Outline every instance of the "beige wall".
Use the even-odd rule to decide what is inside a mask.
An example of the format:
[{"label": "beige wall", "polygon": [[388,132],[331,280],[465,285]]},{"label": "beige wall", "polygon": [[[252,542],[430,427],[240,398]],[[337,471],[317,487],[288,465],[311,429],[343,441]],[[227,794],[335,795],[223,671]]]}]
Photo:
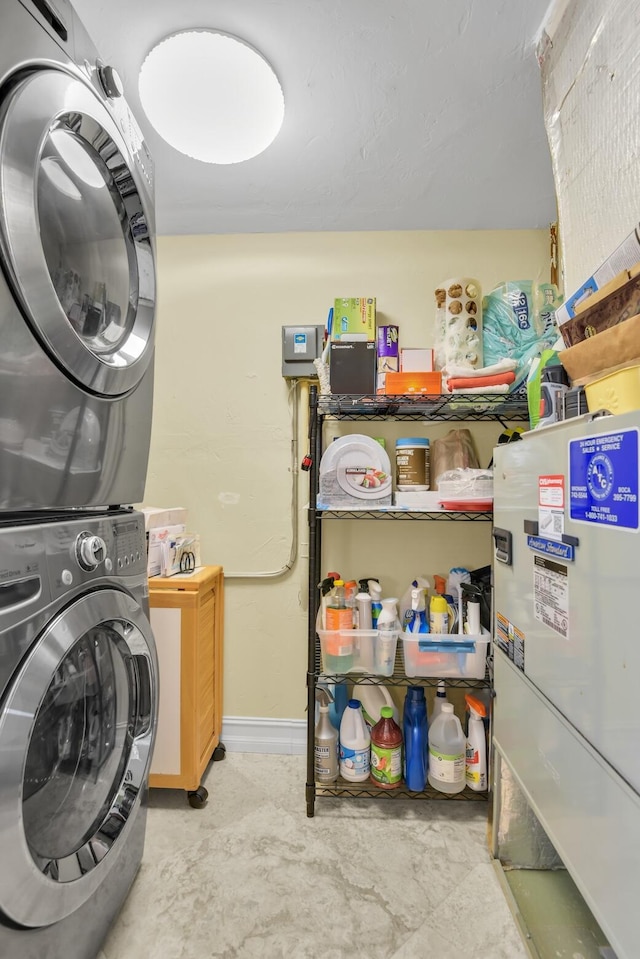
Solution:
[{"label": "beige wall", "polygon": [[[201,533],[204,563],[220,563],[230,572],[278,571],[288,562],[291,543],[291,419],[288,384],[281,376],[281,326],[323,323],[335,296],[375,295],[380,320],[399,324],[402,346],[428,346],[432,343],[433,290],[442,279],[461,274],[478,277],[485,292],[504,279],[548,280],[548,237],[546,231],[326,233],[159,238],[158,246],[159,310],[153,431],[145,504],[157,506],[186,506],[191,530]],[[291,571],[275,579],[227,579],[223,715],[302,719],[306,701],[307,527],[305,505],[308,501],[308,475],[300,472],[299,555]],[[477,566],[490,561],[490,523],[325,523],[325,570],[336,565],[345,576],[379,575],[387,596],[401,594],[412,576],[446,572],[454,564]],[[395,436],[407,435],[408,423],[351,424],[350,431],[386,436],[392,453]],[[473,430],[483,464],[488,463],[500,426],[477,424]],[[299,461],[305,451],[304,408],[301,412]],[[441,423],[429,431],[433,438],[447,429]]]}]

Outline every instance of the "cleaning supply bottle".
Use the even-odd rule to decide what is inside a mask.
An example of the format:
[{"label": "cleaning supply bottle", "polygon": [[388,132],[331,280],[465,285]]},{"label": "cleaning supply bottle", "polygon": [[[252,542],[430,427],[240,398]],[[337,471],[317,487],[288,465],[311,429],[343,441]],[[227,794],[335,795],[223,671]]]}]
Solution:
[{"label": "cleaning supply bottle", "polygon": [[438,634],[447,634],[449,631],[449,605],[443,595],[436,594],[431,597],[429,618],[430,632]]},{"label": "cleaning supply bottle", "polygon": [[353,631],[353,610],[347,606],[343,580],[336,580],[325,611],[326,623],[326,632],[323,638],[323,661],[324,671],[328,673],[340,674],[348,672],[353,666],[354,658],[354,641],[351,635]]},{"label": "cleaning supply bottle", "polygon": [[453,596],[446,591],[447,582],[444,577],[436,575],[434,578],[434,586],[435,592],[444,597],[449,605],[450,623],[449,632],[456,632],[458,615],[457,614],[457,597],[455,602]]},{"label": "cleaning supply bottle", "polygon": [[366,592],[358,592],[355,597],[356,610],[357,616],[357,628],[361,630],[369,630],[373,628],[372,615],[372,600],[370,594]]},{"label": "cleaning supply bottle", "polygon": [[416,576],[411,582],[403,593],[399,603],[399,617],[402,629],[405,629],[407,620],[412,622],[414,618],[412,607],[412,602],[413,590],[420,589],[424,591],[425,595],[425,603],[426,601],[426,593],[431,588],[431,584],[430,580],[422,576]]},{"label": "cleaning supply bottle", "polygon": [[320,613],[320,627],[326,630],[326,609],[330,602],[333,594],[335,580],[340,578],[337,574],[329,573],[322,581],[319,587],[321,592]]},{"label": "cleaning supply bottle", "polygon": [[339,773],[346,781],[359,782],[367,780],[370,774],[370,734],[363,717],[360,700],[350,699],[343,715],[340,727]]},{"label": "cleaning supply bottle", "polygon": [[468,786],[475,791],[483,792],[487,790],[487,755],[485,729],[483,720],[486,715],[486,709],[483,703],[471,694],[465,694],[465,700],[470,713],[468,727],[466,746],[465,779]]},{"label": "cleaning supply bottle", "polygon": [[482,589],[479,585],[471,583],[463,583],[461,586],[461,614],[463,618],[463,633],[470,635],[479,635],[481,632],[481,608],[480,604],[482,593]]},{"label": "cleaning supply bottle", "polygon": [[460,792],[465,788],[465,767],[466,741],[460,722],[454,712],[452,703],[444,703],[439,715],[431,725],[429,735],[429,763],[428,782],[434,788],[444,793],[453,794]]},{"label": "cleaning supply bottle", "polygon": [[407,610],[404,619],[404,632],[409,633],[429,633],[429,624],[426,612],[426,597],[424,588],[417,587],[411,590],[411,608]]},{"label": "cleaning supply bottle", "polygon": [[381,602],[382,592],[382,588],[376,580],[369,580],[368,585],[369,593],[372,600],[371,608],[372,612],[372,628],[377,629],[377,623],[382,607]]},{"label": "cleaning supply bottle", "polygon": [[404,774],[406,785],[409,790],[418,792],[424,790],[427,781],[428,759],[428,728],[426,702],[424,688],[417,686],[411,686],[407,688],[404,702],[403,719],[404,753]]},{"label": "cleaning supply bottle", "polygon": [[378,633],[375,646],[375,667],[377,672],[388,676],[393,673],[397,641],[399,633],[399,625],[397,607],[398,599],[394,597],[381,600],[382,607],[377,622]]},{"label": "cleaning supply bottle", "polygon": [[329,704],[329,719],[336,730],[339,730],[341,720],[349,698],[347,682],[339,682],[328,686],[334,700]]},{"label": "cleaning supply bottle", "polygon": [[390,789],[396,788],[400,785],[402,777],[402,731],[393,718],[393,708],[384,705],[381,710],[381,717],[371,731],[371,779],[379,788]]},{"label": "cleaning supply bottle", "polygon": [[329,600],[326,610],[326,629],[331,630],[341,630],[353,628],[353,612],[351,607],[347,603],[346,593],[343,580],[334,580],[334,586],[332,591],[329,595]]},{"label": "cleaning supply bottle", "polygon": [[358,695],[361,703],[363,715],[365,722],[371,730],[381,717],[381,711],[384,706],[391,707],[393,717],[396,722],[398,721],[398,712],[393,700],[387,688],[383,685],[378,683],[373,682],[371,683],[363,683],[358,686]]},{"label": "cleaning supply bottle", "polygon": [[375,640],[376,635],[373,630],[371,596],[365,592],[358,592],[355,597],[355,624],[361,635],[357,636],[358,648],[358,666],[366,672],[374,672]]},{"label": "cleaning supply bottle", "polygon": [[444,703],[448,702],[445,683],[444,681],[439,681],[434,699],[432,714],[430,722],[432,724],[441,711]]},{"label": "cleaning supply bottle", "polygon": [[331,723],[329,715],[329,699],[324,690],[318,688],[317,695],[319,702],[319,718],[315,726],[314,747],[314,766],[315,782],[325,784],[335,782],[338,777],[338,731]]}]

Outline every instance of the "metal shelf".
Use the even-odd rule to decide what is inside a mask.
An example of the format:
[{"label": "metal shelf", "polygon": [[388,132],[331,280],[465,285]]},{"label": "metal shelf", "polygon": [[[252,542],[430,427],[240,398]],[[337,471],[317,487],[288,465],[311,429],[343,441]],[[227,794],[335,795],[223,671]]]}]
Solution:
[{"label": "metal shelf", "polygon": [[[315,686],[320,679],[329,683],[347,682],[354,685],[383,685],[387,687],[403,688],[414,685],[419,685],[427,687],[436,687],[443,677],[410,677],[406,675],[404,668],[404,658],[402,650],[402,639],[398,640],[396,651],[393,674],[389,676],[357,672],[335,674],[323,672],[322,667],[320,640],[316,636],[315,653],[315,669],[308,677],[308,682]],[[487,669],[483,678],[479,679],[460,677],[445,677],[444,680],[448,688],[482,689],[491,687],[491,678],[492,662],[490,657],[487,661]]]},{"label": "metal shelf", "polygon": [[319,415],[329,418],[347,420],[369,420],[400,419],[417,421],[432,420],[455,421],[484,421],[493,420],[516,421],[528,421],[529,417],[526,391],[521,390],[511,394],[446,394],[430,396],[400,395],[396,396],[368,395],[317,395],[317,410]]},{"label": "metal shelf", "polygon": [[453,794],[445,794],[428,785],[423,791],[417,792],[411,791],[403,784],[394,789],[383,789],[370,782],[355,783],[339,780],[329,785],[315,783],[315,797],[328,796],[353,799],[366,798],[398,800],[417,800],[472,801],[487,802],[489,798],[489,791],[478,792],[466,787],[463,791]]},{"label": "metal shelf", "polygon": [[443,510],[437,511],[417,511],[389,508],[373,510],[326,510],[318,508],[316,514],[318,519],[345,520],[359,520],[363,519],[378,520],[408,520],[453,521],[491,521],[493,517],[493,511],[447,511]]},{"label": "metal shelf", "polygon": [[[396,789],[384,790],[369,782],[351,783],[341,780],[330,785],[316,784],[314,780],[314,724],[316,687],[320,678],[332,682],[345,682],[355,685],[377,684],[389,687],[436,686],[442,677],[406,677],[401,641],[398,645],[393,675],[388,677],[360,673],[328,674],[322,672],[320,645],[315,626],[319,603],[318,584],[321,573],[322,537],[323,520],[410,520],[486,522],[493,519],[493,511],[430,511],[389,508],[356,510],[324,510],[308,505],[307,512],[309,529],[307,703],[307,770],[306,795],[307,817],[313,817],[316,800],[321,797],[386,799],[487,801],[489,794],[466,789],[450,796],[428,787],[422,792],[410,792],[404,785]],[[310,386],[309,398],[310,503],[316,503],[319,483],[319,465],[323,450],[323,425],[327,419],[339,420],[472,421],[494,421],[504,425],[509,422],[529,421],[526,393],[411,396],[318,395],[316,387]],[[445,678],[447,686],[471,689],[492,689],[492,662],[489,656],[485,675],[483,679]]]}]

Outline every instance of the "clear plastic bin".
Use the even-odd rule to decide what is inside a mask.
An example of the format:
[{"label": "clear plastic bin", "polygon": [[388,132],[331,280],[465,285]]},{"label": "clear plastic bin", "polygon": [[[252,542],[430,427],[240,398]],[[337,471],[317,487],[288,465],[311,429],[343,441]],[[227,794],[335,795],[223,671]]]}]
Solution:
[{"label": "clear plastic bin", "polygon": [[385,633],[381,634],[376,630],[361,630],[353,629],[332,631],[317,629],[321,647],[323,672],[329,674],[364,673],[387,677],[393,675],[398,636],[399,632]]},{"label": "clear plastic bin", "polygon": [[479,635],[425,633],[421,634],[402,633],[403,654],[406,677],[455,678],[483,679],[485,675],[486,661],[491,639],[489,632],[484,629]]}]

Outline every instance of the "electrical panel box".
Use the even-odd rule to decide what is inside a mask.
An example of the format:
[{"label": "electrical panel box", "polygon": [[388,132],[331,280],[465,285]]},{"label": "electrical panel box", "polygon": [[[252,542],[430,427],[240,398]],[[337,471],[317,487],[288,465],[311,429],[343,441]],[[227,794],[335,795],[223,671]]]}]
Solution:
[{"label": "electrical panel box", "polygon": [[309,326],[282,326],[282,376],[291,378],[302,377],[317,377],[317,373],[312,361],[321,355],[323,347],[324,329],[323,325]]}]

